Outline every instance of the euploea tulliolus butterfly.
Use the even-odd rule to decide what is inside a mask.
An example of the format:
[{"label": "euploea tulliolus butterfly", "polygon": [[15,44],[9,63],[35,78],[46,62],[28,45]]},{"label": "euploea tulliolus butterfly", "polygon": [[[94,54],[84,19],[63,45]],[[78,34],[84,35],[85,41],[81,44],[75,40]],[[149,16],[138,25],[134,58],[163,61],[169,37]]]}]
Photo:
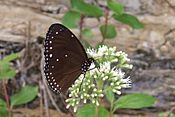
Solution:
[{"label": "euploea tulliolus butterfly", "polygon": [[46,37],[44,45],[44,52],[45,62],[44,71],[47,82],[50,87],[55,93],[59,93],[61,92],[65,93],[67,90],[81,74],[85,74],[86,72],[89,68],[91,64],[95,60],[92,58],[88,58],[88,57],[82,45],[75,35],[67,28],[61,24],[56,23],[51,25],[46,35]]}]

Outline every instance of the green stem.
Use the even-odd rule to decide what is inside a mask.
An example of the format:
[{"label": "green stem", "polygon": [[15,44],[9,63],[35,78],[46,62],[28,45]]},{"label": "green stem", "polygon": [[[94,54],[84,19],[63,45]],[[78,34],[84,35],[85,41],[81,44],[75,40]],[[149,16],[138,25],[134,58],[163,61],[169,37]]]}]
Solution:
[{"label": "green stem", "polygon": [[108,117],[113,117],[113,101],[111,102],[110,111],[110,116]]},{"label": "green stem", "polygon": [[98,114],[99,108],[100,107],[96,106],[96,112],[95,117],[98,117]]}]

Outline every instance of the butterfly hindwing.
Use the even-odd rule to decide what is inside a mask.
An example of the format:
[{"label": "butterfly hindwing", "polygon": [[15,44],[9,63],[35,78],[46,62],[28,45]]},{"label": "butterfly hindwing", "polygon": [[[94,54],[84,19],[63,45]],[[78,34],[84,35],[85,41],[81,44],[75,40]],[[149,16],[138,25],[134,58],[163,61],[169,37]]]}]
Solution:
[{"label": "butterfly hindwing", "polygon": [[45,56],[45,70],[44,70],[46,78],[48,82],[48,84],[55,93],[60,92],[58,91],[64,92],[66,91],[68,87],[72,84],[81,73],[81,68],[83,63],[88,59],[87,56],[87,55],[83,47],[79,41],[73,33],[68,29],[64,26],[60,24],[52,24],[49,29],[47,35],[46,33],[46,38],[44,46],[45,48],[44,54]]}]

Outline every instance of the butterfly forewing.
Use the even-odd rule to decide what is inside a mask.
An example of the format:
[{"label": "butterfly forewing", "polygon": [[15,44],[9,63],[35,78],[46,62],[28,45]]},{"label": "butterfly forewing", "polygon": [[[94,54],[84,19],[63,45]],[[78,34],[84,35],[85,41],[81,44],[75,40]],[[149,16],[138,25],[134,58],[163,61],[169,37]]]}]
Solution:
[{"label": "butterfly forewing", "polygon": [[87,55],[83,47],[79,41],[73,33],[68,29],[64,26],[60,24],[52,24],[49,29],[47,35],[46,33],[46,38],[44,46],[45,48],[44,52],[45,58],[45,67],[44,72],[49,85],[54,92],[65,92],[67,89],[76,79],[81,73],[81,68],[83,63],[88,59],[87,56]]}]

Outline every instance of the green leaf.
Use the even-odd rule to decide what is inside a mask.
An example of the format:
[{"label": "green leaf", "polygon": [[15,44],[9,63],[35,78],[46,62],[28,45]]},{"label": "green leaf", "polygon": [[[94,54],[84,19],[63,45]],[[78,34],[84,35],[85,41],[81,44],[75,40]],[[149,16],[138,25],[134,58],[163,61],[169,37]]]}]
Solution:
[{"label": "green leaf", "polygon": [[110,24],[106,25],[101,25],[100,28],[101,33],[103,36],[104,37],[110,39],[116,37],[117,33],[116,34],[116,30],[114,26]]},{"label": "green leaf", "polygon": [[112,17],[118,21],[119,21],[130,26],[135,29],[139,29],[144,28],[144,26],[135,16],[127,14],[120,14],[122,15],[113,14]]},{"label": "green leaf", "polygon": [[108,100],[111,104],[113,103],[115,96],[114,98],[114,94],[111,89],[110,90],[106,90],[106,92],[105,93]]},{"label": "green leaf", "polygon": [[92,104],[88,104],[84,106],[78,110],[76,117],[94,117],[95,115],[96,109],[95,111],[95,106]]},{"label": "green leaf", "polygon": [[37,96],[38,92],[38,87],[30,86],[26,86],[24,87],[17,93],[12,96],[11,95],[10,101],[11,99],[11,105],[12,107],[18,105],[25,104],[31,101]]},{"label": "green leaf", "polygon": [[83,36],[88,38],[92,38],[93,34],[92,35],[92,30],[89,28],[85,28],[82,32]]},{"label": "green leaf", "polygon": [[1,107],[0,105],[0,117],[9,117],[9,114],[6,107]]},{"label": "green leaf", "polygon": [[0,97],[0,117],[9,117],[8,114],[7,107],[6,106],[6,102],[2,99]]},{"label": "green leaf", "polygon": [[80,16],[81,17],[79,13],[74,11],[69,11],[67,12],[66,12],[63,18],[62,23],[66,26],[70,28],[75,28],[78,24],[80,20]]},{"label": "green leaf", "polygon": [[0,107],[6,107],[6,102],[2,99],[0,97]]},{"label": "green leaf", "polygon": [[107,5],[109,8],[110,9],[117,14],[123,14],[124,12],[124,8],[122,4],[117,2],[115,2],[112,0],[107,0]]},{"label": "green leaf", "polygon": [[14,60],[19,57],[19,54],[17,53],[13,53],[9,55],[4,58],[3,61],[8,62],[12,61],[13,60]]},{"label": "green leaf", "polygon": [[109,113],[108,110],[107,110],[103,107],[99,107],[99,110],[98,117],[109,117]]},{"label": "green leaf", "polygon": [[141,94],[137,93],[135,94],[130,94],[120,97],[114,104],[114,110],[123,108],[134,109],[138,109],[146,107],[150,107],[153,106],[154,102],[155,104],[156,99],[155,97],[145,94]]},{"label": "green leaf", "polygon": [[[92,104],[88,104],[84,106],[78,110],[77,115],[76,117],[95,117],[96,111],[96,106]],[[104,107],[98,107],[98,112],[99,110],[98,114],[98,117],[108,117],[109,113]]]},{"label": "green leaf", "polygon": [[9,79],[13,78],[16,74],[16,73],[15,69],[11,68],[10,63],[5,61],[0,61],[0,79]]},{"label": "green leaf", "polygon": [[7,74],[3,74],[6,76],[3,78],[7,79],[10,79],[15,77],[16,73],[16,70],[11,68],[12,69],[8,69],[10,70],[5,73]]},{"label": "green leaf", "polygon": [[103,13],[101,9],[97,6],[90,4],[86,3],[82,0],[71,0],[71,4],[73,9],[74,10],[80,13],[81,14],[89,16],[99,17],[103,15]]},{"label": "green leaf", "polygon": [[2,99],[0,97],[0,117],[9,117],[9,115],[7,109],[6,102]]}]

